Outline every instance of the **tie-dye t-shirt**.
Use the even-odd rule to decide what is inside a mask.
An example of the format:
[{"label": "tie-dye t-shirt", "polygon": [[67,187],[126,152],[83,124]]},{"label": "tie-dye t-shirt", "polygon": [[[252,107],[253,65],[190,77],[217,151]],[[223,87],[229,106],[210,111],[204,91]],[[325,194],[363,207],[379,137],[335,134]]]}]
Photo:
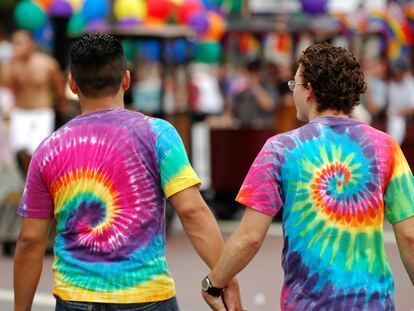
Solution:
[{"label": "tie-dye t-shirt", "polygon": [[388,260],[384,251],[383,230],[384,215],[390,223],[394,224],[414,215],[414,182],[412,173],[400,148],[391,137],[361,122],[342,117],[321,117],[296,130],[275,136],[269,139],[255,160],[238,194],[237,201],[266,215],[273,216],[283,207],[283,224],[284,244],[282,263],[285,274],[281,300],[281,310],[394,310],[393,296],[394,287]]},{"label": "tie-dye t-shirt", "polygon": [[21,216],[37,218],[55,217],[57,221],[57,232],[54,249],[55,257],[53,268],[55,281],[53,293],[63,300],[125,303],[135,303],[165,300],[175,296],[175,287],[167,266],[165,255],[165,198],[194,185],[199,185],[200,181],[190,165],[180,137],[172,125],[163,120],[149,117],[124,109],[111,109],[78,116],[43,142],[33,156],[23,197],[18,212]]}]

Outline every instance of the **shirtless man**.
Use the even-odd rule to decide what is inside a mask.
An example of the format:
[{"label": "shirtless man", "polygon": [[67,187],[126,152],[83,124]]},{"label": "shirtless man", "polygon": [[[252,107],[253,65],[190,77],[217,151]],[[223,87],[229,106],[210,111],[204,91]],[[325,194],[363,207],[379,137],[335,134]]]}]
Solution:
[{"label": "shirtless man", "polygon": [[30,33],[24,30],[17,30],[12,37],[12,42],[15,50],[14,57],[0,68],[0,84],[11,88],[15,97],[15,106],[10,116],[10,124],[11,144],[23,173],[27,172],[27,168],[31,155],[43,139],[53,132],[55,122],[54,103],[57,103],[56,108],[59,113],[63,113],[65,108],[64,85],[64,80],[58,64],[53,58],[43,53],[37,52],[35,43]]}]

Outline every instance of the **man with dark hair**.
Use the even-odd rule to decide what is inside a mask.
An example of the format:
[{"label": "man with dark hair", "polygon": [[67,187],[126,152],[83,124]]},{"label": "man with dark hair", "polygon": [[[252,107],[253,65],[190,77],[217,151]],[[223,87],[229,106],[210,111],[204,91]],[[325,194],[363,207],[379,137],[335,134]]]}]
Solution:
[{"label": "man with dark hair", "polygon": [[[307,48],[300,57],[295,79],[289,82],[289,87],[293,92],[298,118],[309,123],[295,130],[277,135],[268,140],[254,162],[241,188],[236,200],[248,207],[239,227],[229,239],[218,262],[206,279],[214,287],[221,288],[242,269],[247,265],[259,248],[274,216],[283,208],[283,229],[284,243],[282,263],[285,275],[281,296],[281,310],[394,310],[393,292],[394,288],[391,272],[383,244],[383,220],[384,216],[393,226],[402,261],[412,281],[414,280],[414,178],[399,146],[391,137],[363,123],[347,117],[358,103],[360,94],[364,92],[365,85],[360,67],[353,55],[344,49],[326,44],[316,44]],[[203,291],[203,297],[214,310],[221,310],[220,301]]]},{"label": "man with dark hair", "polygon": [[[104,34],[85,35],[75,42],[71,50],[71,73],[68,79],[71,89],[79,98],[82,114],[69,122],[43,142],[36,151],[31,162],[24,194],[18,210],[23,219],[16,250],[14,271],[15,311],[30,309],[39,278],[51,220],[55,217],[57,224],[54,252],[55,258],[53,266],[55,280],[53,293],[57,301],[56,310],[128,310],[179,310],[175,295],[174,283],[167,266],[165,255],[165,197],[169,200],[175,208],[185,231],[201,258],[211,267],[215,264],[224,244],[215,219],[199,193],[200,181],[190,165],[181,140],[174,127],[164,120],[147,117],[142,114],[124,109],[123,96],[130,83],[130,73],[126,69],[122,46],[114,37]],[[230,310],[241,310],[237,281],[234,279],[222,295]]]}]

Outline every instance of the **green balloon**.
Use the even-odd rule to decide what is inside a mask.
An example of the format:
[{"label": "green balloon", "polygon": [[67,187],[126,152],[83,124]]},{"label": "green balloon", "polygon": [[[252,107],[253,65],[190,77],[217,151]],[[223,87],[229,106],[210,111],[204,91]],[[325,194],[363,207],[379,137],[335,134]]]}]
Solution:
[{"label": "green balloon", "polygon": [[16,24],[19,27],[25,29],[29,31],[33,31],[43,27],[47,21],[47,16],[45,12],[41,8],[41,7],[31,1],[21,1],[15,8],[13,16]]},{"label": "green balloon", "polygon": [[67,32],[70,34],[74,34],[82,32],[85,29],[86,23],[84,16],[83,17],[82,13],[78,13],[76,14],[71,16],[70,20],[69,20],[67,28]]},{"label": "green balloon", "polygon": [[135,60],[135,56],[137,52],[137,43],[132,40],[122,40],[121,42],[124,52],[125,57],[128,62],[132,62]]},{"label": "green balloon", "polygon": [[230,13],[232,14],[236,14],[240,13],[241,10],[243,6],[244,2],[243,0],[231,0],[231,6]]},{"label": "green balloon", "polygon": [[220,62],[222,54],[222,49],[220,43],[211,41],[212,42],[203,42],[199,43],[196,49],[196,51],[195,60],[199,62],[210,64],[215,64]]}]

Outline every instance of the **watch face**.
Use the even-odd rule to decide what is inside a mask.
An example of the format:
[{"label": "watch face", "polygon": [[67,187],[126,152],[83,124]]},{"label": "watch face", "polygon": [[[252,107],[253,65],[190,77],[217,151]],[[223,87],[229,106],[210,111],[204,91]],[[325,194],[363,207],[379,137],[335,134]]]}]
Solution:
[{"label": "watch face", "polygon": [[202,281],[201,286],[203,291],[207,291],[208,290],[210,286],[209,281],[207,277],[205,277]]}]

